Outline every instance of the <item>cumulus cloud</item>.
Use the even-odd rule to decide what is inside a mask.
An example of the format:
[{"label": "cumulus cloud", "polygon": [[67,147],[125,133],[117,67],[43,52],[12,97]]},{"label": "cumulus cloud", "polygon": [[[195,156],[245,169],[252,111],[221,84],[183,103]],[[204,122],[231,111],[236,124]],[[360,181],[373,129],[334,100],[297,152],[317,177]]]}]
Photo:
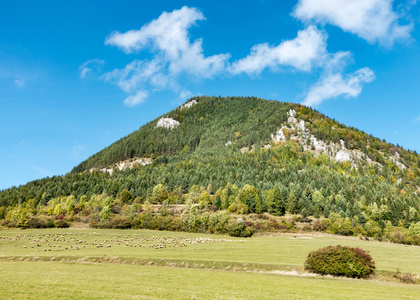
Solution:
[{"label": "cumulus cloud", "polygon": [[325,73],[342,73],[347,65],[353,62],[353,56],[351,52],[347,51],[338,51],[338,52],[326,55],[326,59],[324,59],[324,61],[323,68]]},{"label": "cumulus cloud", "polygon": [[[352,53],[345,51],[331,53],[327,51],[327,33],[314,25],[310,25],[297,33],[295,38],[283,41],[277,45],[270,45],[266,43],[254,45],[248,55],[229,64],[230,54],[226,53],[204,56],[203,39],[192,40],[189,35],[189,29],[199,21],[205,20],[204,15],[197,9],[184,6],[180,9],[169,12],[163,12],[158,18],[143,26],[138,30],[131,30],[123,33],[115,31],[105,38],[105,45],[115,46],[127,54],[137,54],[143,51],[149,54],[147,59],[136,59],[121,68],[117,68],[100,76],[101,79],[116,85],[128,95],[124,101],[127,106],[135,106],[145,102],[150,95],[157,91],[170,90],[178,94],[180,100],[185,100],[193,95],[183,83],[212,77],[223,74],[235,75],[243,73],[253,76],[261,74],[266,69],[276,72],[284,70],[290,70],[304,72],[318,72],[322,79],[310,89],[304,103],[308,105],[317,105],[326,99],[343,95],[349,97],[355,97],[360,93],[363,83],[373,81],[374,74],[369,68],[361,69],[352,74],[342,75],[346,67],[352,60]],[[94,59],[86,62],[80,67],[80,76],[84,78],[90,75],[97,75],[97,70],[105,63],[101,60]],[[300,11],[299,6],[307,5],[306,1],[301,0],[296,8],[295,14]]]},{"label": "cumulus cloud", "polygon": [[180,9],[169,13],[167,12],[163,12],[158,19],[152,21],[144,26],[139,30],[132,30],[122,33],[115,31],[106,39],[105,44],[117,46],[127,53],[131,53],[134,51],[139,51],[149,44],[159,49],[165,50],[168,56],[177,57],[180,50],[189,48],[190,44],[188,36],[188,29],[199,20],[205,20],[204,15],[197,9],[184,6]]},{"label": "cumulus cloud", "polygon": [[104,80],[109,81],[119,86],[125,93],[133,93],[140,88],[143,88],[148,85],[158,88],[162,88],[168,85],[169,80],[168,76],[163,74],[164,70],[164,67],[159,60],[154,60],[150,61],[146,60],[138,60],[136,59],[121,69],[116,69],[110,72],[105,73],[102,77]]},{"label": "cumulus cloud", "polygon": [[101,66],[105,64],[105,63],[103,60],[99,59],[90,59],[82,64],[79,68],[80,73],[80,77],[83,79],[88,77],[88,76],[97,74],[100,70]]},{"label": "cumulus cloud", "polygon": [[193,95],[193,93],[186,89],[182,89],[179,93],[179,96],[181,100],[184,100],[192,97]]},{"label": "cumulus cloud", "polygon": [[188,31],[191,26],[195,25],[197,21],[205,19],[204,15],[197,9],[184,6],[180,9],[169,13],[164,11],[159,18],[145,25],[139,30],[131,30],[125,33],[121,33],[117,31],[113,32],[105,41],[105,45],[112,45],[118,47],[127,53],[137,52],[144,49],[149,49],[157,54],[155,59],[168,63],[168,69],[171,74],[178,74],[184,72],[195,75],[201,78],[208,78],[224,70],[229,58],[229,54],[219,54],[207,57],[203,55],[202,38],[191,42],[189,36]]},{"label": "cumulus cloud", "polygon": [[319,30],[314,26],[310,26],[300,31],[295,39],[283,41],[277,46],[270,46],[267,44],[259,44],[252,47],[251,52],[247,57],[233,62],[229,72],[236,74],[243,72],[249,75],[260,74],[263,70],[267,68],[273,71],[278,71],[283,67],[288,67],[294,70],[307,72],[311,71],[315,68],[324,70],[324,72],[341,72],[352,60],[352,53],[347,51],[341,51],[334,53],[327,52],[327,42],[328,36],[325,31]]},{"label": "cumulus cloud", "polygon": [[321,78],[319,82],[314,85],[309,91],[303,103],[304,105],[313,106],[318,105],[327,99],[335,98],[339,96],[343,96],[349,98],[357,97],[361,92],[364,83],[368,83],[374,80],[375,78],[374,72],[368,68],[362,68],[351,74],[347,74],[344,78],[341,74],[329,74]]},{"label": "cumulus cloud", "polygon": [[148,93],[146,91],[140,90],[136,92],[136,94],[130,96],[125,99],[124,102],[127,106],[135,106],[141,103],[145,102],[146,98],[148,97]]},{"label": "cumulus cloud", "polygon": [[[106,38],[105,44],[118,47],[127,54],[140,52],[142,50],[148,50],[152,55],[151,59],[144,60],[135,60],[121,69],[116,69],[103,75],[103,79],[113,82],[119,86],[123,91],[132,94],[124,101],[127,105],[132,106],[142,103],[149,95],[146,90],[151,92],[164,89],[170,89],[178,93],[181,98],[191,95],[189,91],[180,87],[179,78],[183,76],[191,76],[197,79],[210,78],[225,71],[230,55],[226,54],[218,54],[206,57],[203,52],[202,38],[191,42],[188,31],[191,26],[195,25],[197,21],[204,20],[204,16],[198,9],[185,7],[171,12],[164,12],[156,19],[145,25],[140,30],[132,30],[122,33],[116,31]],[[137,92],[141,88],[141,92]]]},{"label": "cumulus cloud", "polygon": [[323,24],[327,23],[339,27],[343,30],[355,34],[371,43],[379,43],[386,46],[392,46],[395,41],[408,39],[413,28],[413,24],[403,25],[399,23],[400,16],[394,11],[392,6],[393,0],[299,0],[292,14],[296,18],[306,22],[312,21]]},{"label": "cumulus cloud", "polygon": [[315,106],[320,104],[325,100],[341,96],[348,97],[357,97],[361,92],[363,84],[372,81],[375,77],[373,71],[368,68],[360,69],[351,74],[343,75],[345,69],[353,60],[352,53],[345,51],[341,51],[334,53],[327,52],[327,34],[323,31],[318,29],[312,25],[303,30],[299,31],[295,39],[283,41],[278,46],[271,46],[267,44],[259,44],[252,47],[251,52],[248,56],[232,63],[230,70],[232,74],[246,73],[249,75],[258,75],[266,68],[276,71],[283,67],[288,67],[294,70],[306,72],[312,71],[315,69],[321,74],[321,78],[314,86],[310,88],[303,102],[304,105]]},{"label": "cumulus cloud", "polygon": [[326,53],[326,44],[327,36],[325,32],[319,30],[314,26],[310,26],[303,30],[299,31],[296,38],[292,40],[287,40],[282,42],[277,46],[271,46],[266,43],[253,46],[251,52],[248,56],[233,63],[231,69],[231,73],[236,74],[243,72],[249,74],[260,74],[264,69],[269,68],[274,70],[280,66],[288,66],[301,71],[310,71],[313,65],[325,59]]}]

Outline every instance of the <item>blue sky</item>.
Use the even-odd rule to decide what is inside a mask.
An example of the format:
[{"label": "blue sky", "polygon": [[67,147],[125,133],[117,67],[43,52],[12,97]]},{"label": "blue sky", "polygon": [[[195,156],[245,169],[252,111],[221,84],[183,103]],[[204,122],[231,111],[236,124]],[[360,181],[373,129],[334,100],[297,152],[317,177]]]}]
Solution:
[{"label": "blue sky", "polygon": [[193,95],[252,96],[276,100],[307,104],[330,117],[392,143],[420,152],[420,57],[419,4],[414,0],[395,1],[385,0],[208,1],[17,1],[3,1],[0,6],[0,190],[43,177],[65,174],[83,160],[162,114],[176,107]]}]

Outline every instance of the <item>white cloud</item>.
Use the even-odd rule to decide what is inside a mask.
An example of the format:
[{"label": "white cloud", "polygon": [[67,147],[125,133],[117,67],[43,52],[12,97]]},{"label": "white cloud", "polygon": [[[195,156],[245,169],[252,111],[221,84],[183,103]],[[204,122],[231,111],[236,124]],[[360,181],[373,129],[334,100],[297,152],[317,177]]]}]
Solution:
[{"label": "white cloud", "polygon": [[405,40],[410,38],[410,33],[413,28],[413,24],[403,25],[399,25],[399,15],[393,11],[392,4],[394,0],[299,0],[292,14],[295,17],[303,21],[313,21],[324,24],[328,23],[339,27],[343,30],[355,34],[371,43],[379,43],[386,46],[392,46],[395,41],[400,40]]},{"label": "white cloud", "polygon": [[180,99],[185,101],[186,100],[192,97],[193,96],[193,92],[192,94],[189,90],[183,89],[179,92],[179,97]]},{"label": "white cloud", "polygon": [[363,84],[373,81],[375,78],[374,72],[368,68],[362,68],[352,74],[348,74],[344,77],[340,74],[329,74],[324,77],[310,89],[303,103],[304,105],[313,106],[321,104],[324,100],[341,96],[349,98],[357,97],[361,92]]},{"label": "white cloud", "polygon": [[150,61],[146,60],[135,60],[127,65],[122,69],[116,69],[101,76],[103,80],[114,83],[126,93],[132,94],[123,101],[128,106],[135,106],[145,102],[145,100],[149,97],[150,93],[161,90],[166,89],[172,90],[176,93],[182,93],[181,88],[177,82],[176,77],[170,75],[162,62],[156,59]]},{"label": "white cloud", "polygon": [[103,60],[99,59],[90,59],[82,64],[79,68],[80,73],[80,77],[83,79],[88,77],[90,75],[96,75],[100,70],[101,66],[105,64],[105,63]]},{"label": "white cloud", "polygon": [[347,65],[352,62],[353,62],[353,57],[351,52],[345,51],[340,51],[332,54],[328,54],[326,60],[325,58],[323,68],[325,73],[342,73]]},{"label": "white cloud", "polygon": [[137,94],[131,95],[124,100],[124,104],[131,107],[131,106],[135,106],[141,103],[145,102],[145,100],[148,96],[148,94],[146,91],[140,90],[135,93]]},{"label": "white cloud", "polygon": [[24,87],[26,82],[26,79],[24,78],[18,78],[14,80],[15,85],[20,88]]},{"label": "white cloud", "polygon": [[231,71],[234,75],[243,72],[250,74],[260,74],[266,67],[274,70],[280,66],[288,66],[301,71],[310,71],[314,65],[319,64],[325,57],[327,53],[326,46],[327,34],[319,30],[314,26],[310,26],[303,30],[299,31],[296,38],[292,40],[287,40],[282,42],[277,46],[271,46],[266,43],[253,46],[251,52],[248,56],[233,63]]},{"label": "white cloud", "polygon": [[184,6],[179,10],[175,10],[171,13],[163,12],[158,19],[154,20],[148,24],[144,25],[140,30],[131,30],[125,33],[114,32],[106,39],[105,44],[119,47],[127,53],[140,50],[149,44],[157,49],[166,51],[166,54],[173,57],[178,57],[180,49],[187,49],[190,44],[188,36],[188,28],[195,24],[196,21],[206,19],[200,11],[195,8],[191,8]]},{"label": "white cloud", "polygon": [[[163,12],[160,17],[145,25],[139,30],[131,30],[125,33],[115,32],[105,39],[105,44],[115,46],[127,53],[135,53],[145,49],[153,55],[149,60],[134,60],[121,69],[116,69],[103,75],[102,79],[115,83],[125,92],[133,94],[124,101],[127,105],[132,106],[142,103],[151,92],[165,89],[169,89],[179,94],[182,99],[191,93],[185,89],[180,87],[179,81],[181,76],[192,76],[197,79],[210,78],[225,71],[230,55],[226,54],[221,54],[205,57],[202,46],[202,38],[191,42],[188,31],[191,26],[195,25],[197,21],[206,19],[198,9],[185,7],[169,13]],[[138,89],[142,92],[137,93]]]},{"label": "white cloud", "polygon": [[168,85],[169,79],[163,74],[164,70],[164,66],[157,60],[148,61],[146,60],[137,60],[137,59],[126,65],[123,69],[116,69],[110,72],[104,74],[102,77],[104,80],[112,82],[118,85],[124,92],[128,93],[132,93],[148,84],[154,87],[158,88],[162,88]]},{"label": "white cloud", "polygon": [[219,54],[207,57],[203,55],[202,38],[191,42],[189,37],[188,30],[191,26],[195,25],[197,21],[205,19],[203,14],[197,9],[184,6],[180,9],[169,13],[164,11],[159,18],[145,25],[139,30],[131,30],[125,33],[113,32],[105,41],[105,45],[112,45],[118,47],[127,53],[137,52],[144,49],[149,49],[156,53],[155,60],[162,62],[168,63],[168,72],[174,75],[184,72],[195,75],[200,78],[208,78],[224,70],[230,55],[228,54]]},{"label": "white cloud", "polygon": [[80,71],[80,77],[82,78],[86,78],[87,74],[91,72],[92,70],[89,68],[86,67],[84,68]]},{"label": "white cloud", "polygon": [[[312,25],[298,32],[294,39],[286,40],[275,46],[266,43],[253,46],[249,55],[230,64],[229,62],[230,54],[218,54],[211,56],[205,56],[202,44],[202,39],[190,40],[189,29],[198,21],[206,19],[198,9],[185,7],[169,12],[163,12],[158,18],[143,26],[138,30],[132,30],[122,33],[116,31],[106,38],[105,44],[117,47],[128,54],[135,54],[146,50],[150,56],[146,59],[135,59],[123,67],[104,74],[100,78],[116,85],[129,95],[123,102],[128,106],[134,106],[142,103],[154,92],[162,90],[170,90],[178,94],[179,98],[185,100],[193,95],[183,83],[193,80],[209,78],[222,74],[236,75],[241,73],[245,73],[251,76],[261,74],[266,68],[276,72],[282,69],[309,72],[315,70],[321,74],[321,79],[309,92],[305,100],[306,104],[319,104],[325,99],[342,95],[354,97],[361,93],[362,83],[370,81],[367,70],[373,73],[370,69],[362,69],[350,75],[343,76],[344,69],[352,60],[352,53],[343,51],[332,53],[327,52],[327,33]],[[104,62],[96,59],[88,61],[80,67],[80,74],[82,78],[94,73],[93,66],[101,66]],[[298,5],[305,2],[301,1]]]},{"label": "white cloud", "polygon": [[327,52],[327,34],[323,31],[318,30],[315,26],[309,26],[306,29],[299,31],[295,39],[281,42],[278,46],[271,46],[267,44],[260,44],[252,47],[251,52],[248,56],[232,63],[230,70],[232,74],[246,73],[250,75],[260,74],[266,68],[276,71],[281,67],[289,67],[295,70],[307,72],[311,71],[315,68],[321,74],[321,79],[312,87],[309,90],[303,104],[315,106],[327,99],[340,96],[351,97],[357,97],[361,92],[363,83],[369,82],[374,79],[374,73],[368,68],[360,69],[354,73],[343,76],[342,74],[347,66],[353,61],[352,53],[347,51],[341,51],[334,53]]}]

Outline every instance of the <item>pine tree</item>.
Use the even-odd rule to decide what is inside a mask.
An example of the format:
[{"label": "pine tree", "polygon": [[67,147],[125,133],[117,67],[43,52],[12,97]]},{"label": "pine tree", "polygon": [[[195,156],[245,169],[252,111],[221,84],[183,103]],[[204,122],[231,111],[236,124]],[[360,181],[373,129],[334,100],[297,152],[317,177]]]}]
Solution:
[{"label": "pine tree", "polygon": [[285,214],[286,207],[285,206],[285,202],[282,196],[280,189],[278,185],[275,185],[274,189],[270,191],[267,197],[267,206],[268,212],[274,215],[281,216]]},{"label": "pine tree", "polygon": [[293,214],[297,214],[298,212],[298,200],[293,191],[292,190],[289,194],[288,201],[288,211]]},{"label": "pine tree", "polygon": [[218,211],[219,210],[222,208],[222,204],[221,199],[219,195],[216,195],[215,200],[213,203],[213,205],[217,207]]}]

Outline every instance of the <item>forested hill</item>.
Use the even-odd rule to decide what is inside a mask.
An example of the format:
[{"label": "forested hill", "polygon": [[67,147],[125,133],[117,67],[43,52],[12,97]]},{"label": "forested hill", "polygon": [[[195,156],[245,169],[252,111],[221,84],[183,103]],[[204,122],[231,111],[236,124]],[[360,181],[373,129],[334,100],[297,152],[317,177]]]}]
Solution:
[{"label": "forested hill", "polygon": [[420,233],[420,158],[417,153],[385,142],[354,128],[347,127],[305,106],[255,98],[229,97],[196,97],[188,100],[185,104],[149,123],[94,155],[65,175],[38,180],[0,192],[0,219],[9,224],[27,224],[28,219],[35,214],[82,220],[86,215],[91,220],[104,222],[120,215],[133,226],[146,226],[135,223],[138,214],[148,212],[142,210],[141,205],[160,204],[184,204],[201,203],[200,207],[239,213],[269,213],[280,216],[287,212],[317,218],[345,218],[353,229],[345,232],[355,233],[359,225],[367,231],[380,225],[383,234],[385,225],[410,228],[416,224]]},{"label": "forested hill", "polygon": [[[116,163],[133,158],[148,158],[155,159],[159,157],[177,155],[184,149],[189,151],[202,150],[213,148],[224,148],[230,141],[235,148],[252,147],[262,147],[273,141],[272,137],[288,120],[287,112],[291,109],[297,111],[297,119],[305,120],[308,133],[318,140],[323,141],[327,144],[344,142],[344,147],[349,150],[359,150],[371,160],[383,165],[389,159],[401,162],[404,166],[415,169],[419,167],[420,161],[418,154],[393,145],[353,128],[348,127],[330,119],[310,108],[296,104],[273,101],[252,97],[195,97],[185,103],[190,105],[182,106],[143,126],[138,130],[119,140],[91,157],[74,168],[71,173],[80,172],[94,168],[113,168]],[[169,118],[180,123],[172,129],[156,126],[161,118]],[[301,144],[315,147],[314,140],[307,135],[295,137]],[[300,128],[287,128],[290,134]],[[286,141],[290,139],[286,132]]]},{"label": "forested hill", "polygon": [[[190,107],[178,108],[143,126],[138,130],[119,140],[91,157],[73,169],[73,173],[95,168],[112,167],[114,163],[135,157],[143,157],[154,158],[165,155],[169,156],[178,154],[186,146],[190,151],[201,150],[217,147],[224,147],[228,141],[234,141],[238,147],[257,145],[269,142],[271,134],[278,130],[287,119],[287,110],[291,108],[292,104],[253,98],[246,98],[196,97],[186,103],[194,101]],[[170,118],[179,122],[179,126],[171,130],[164,127],[155,127],[161,118]]]}]

